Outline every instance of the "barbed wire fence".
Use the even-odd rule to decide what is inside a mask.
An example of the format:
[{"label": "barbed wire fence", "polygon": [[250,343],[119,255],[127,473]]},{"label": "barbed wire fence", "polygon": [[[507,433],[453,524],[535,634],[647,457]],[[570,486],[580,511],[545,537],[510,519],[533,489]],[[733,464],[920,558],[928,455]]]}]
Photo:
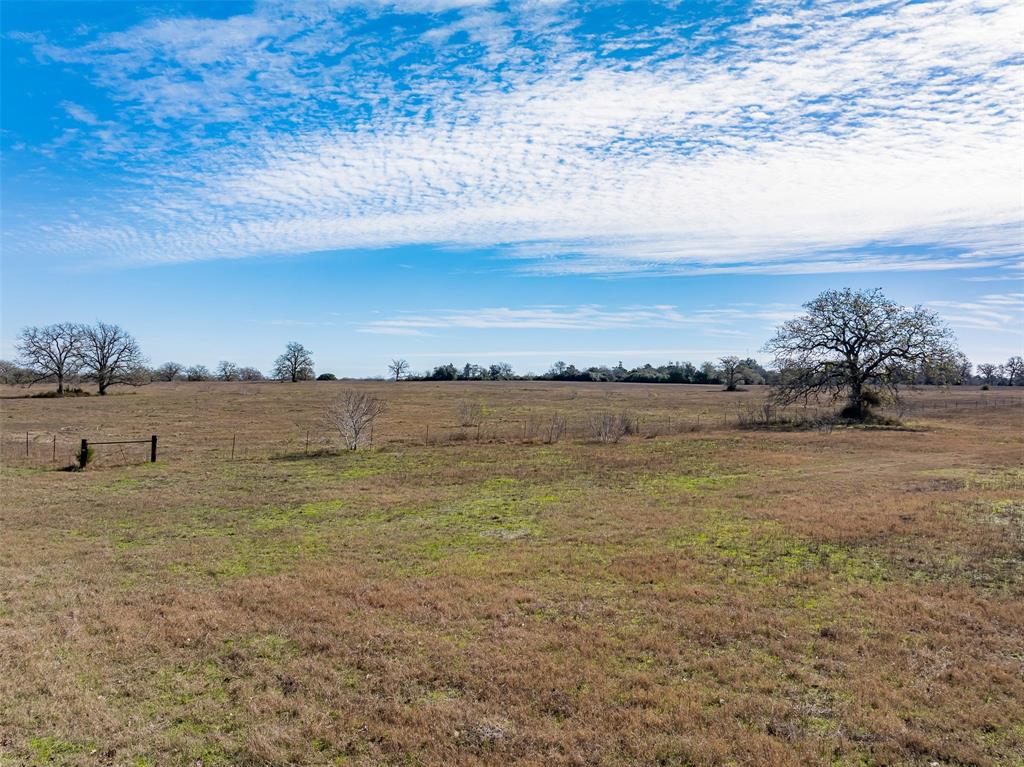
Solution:
[{"label": "barbed wire fence", "polygon": [[[627,408],[613,411],[606,408],[569,416],[548,409],[497,418],[483,417],[471,424],[403,423],[402,428],[372,431],[365,447],[442,446],[473,444],[553,444],[564,441],[591,441],[616,442],[623,438],[653,438],[693,432],[739,429],[784,427],[831,430],[834,405],[812,404],[777,408],[765,402],[748,402],[734,407],[708,408],[698,411],[666,413],[638,413]],[[171,434],[160,437],[161,462],[209,460],[227,462],[274,458],[299,458],[347,452],[339,435],[318,422],[274,432],[235,431],[200,435]],[[82,436],[65,432],[29,431],[0,433],[0,465],[15,468],[60,469],[77,467]],[[998,398],[939,398],[892,405],[878,409],[879,414],[901,419],[1024,409],[1024,398],[1003,396]],[[123,444],[103,444],[105,435],[88,435],[93,452],[88,465],[97,468],[146,463],[150,457],[149,440]],[[618,424],[609,430],[608,417],[614,417]]]}]

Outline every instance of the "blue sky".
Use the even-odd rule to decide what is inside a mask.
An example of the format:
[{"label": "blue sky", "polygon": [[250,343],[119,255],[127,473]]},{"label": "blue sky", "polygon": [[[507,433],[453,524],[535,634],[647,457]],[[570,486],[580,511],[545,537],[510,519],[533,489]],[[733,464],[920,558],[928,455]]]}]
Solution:
[{"label": "blue sky", "polygon": [[214,364],[222,358],[267,369],[286,341],[299,340],[313,350],[319,369],[345,374],[382,374],[390,357],[405,356],[417,370],[448,361],[511,362],[518,371],[543,370],[559,357],[578,364],[709,359],[731,353],[755,355],[775,325],[827,287],[882,287],[899,302],[930,305],[949,321],[972,360],[1002,360],[1024,347],[1022,244],[1022,7],[1013,1],[871,2],[501,3],[419,0],[413,2],[221,3],[2,3],[2,354],[9,357],[20,326],[72,319],[116,321],[137,336],[151,360]]}]

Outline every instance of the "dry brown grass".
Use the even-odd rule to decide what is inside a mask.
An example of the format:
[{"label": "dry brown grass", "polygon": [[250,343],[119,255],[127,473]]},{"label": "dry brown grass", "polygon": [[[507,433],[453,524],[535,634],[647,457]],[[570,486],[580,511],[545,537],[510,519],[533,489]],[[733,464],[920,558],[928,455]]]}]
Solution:
[{"label": "dry brown grass", "polygon": [[[740,431],[722,420],[763,392],[724,393],[702,387],[552,384],[362,384],[390,401],[370,452],[323,451],[317,426],[324,403],[345,384],[167,384],[104,398],[3,400],[5,451],[0,541],[0,764],[134,765],[181,764],[589,764],[610,765],[817,764],[1000,765],[1024,762],[1024,506],[1021,413],[1008,391],[926,391],[906,430]],[[147,466],[133,454],[105,454],[86,472],[54,471],[41,450],[56,433],[61,443],[159,433],[162,461]],[[601,445],[573,434],[595,412],[636,414],[644,434]],[[561,442],[545,446],[528,423],[560,415],[571,425]],[[468,399],[485,403],[481,433],[458,426],[458,404]],[[25,460],[12,445],[28,431],[38,445]]]}]

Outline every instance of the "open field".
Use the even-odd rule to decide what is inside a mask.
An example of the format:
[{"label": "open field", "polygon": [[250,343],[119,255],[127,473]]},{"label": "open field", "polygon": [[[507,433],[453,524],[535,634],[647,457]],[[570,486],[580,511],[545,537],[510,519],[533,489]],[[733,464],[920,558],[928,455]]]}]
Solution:
[{"label": "open field", "polygon": [[[532,383],[357,384],[389,398],[372,449],[351,454],[333,450],[319,421],[323,404],[348,384],[166,384],[101,398],[3,400],[4,459],[0,516],[0,765],[526,764],[581,765],[1024,765],[1024,417],[1017,391],[962,388],[914,394],[906,428],[749,432],[735,427],[736,412],[759,404],[763,389],[729,395],[711,387]],[[142,463],[143,448],[104,452],[86,472],[60,472],[78,439],[145,437],[160,434],[160,462]],[[582,438],[585,416],[599,410],[628,410],[640,421],[640,435],[603,445]],[[482,427],[461,427],[454,413],[467,398],[486,404]],[[569,437],[545,445],[541,425],[555,413],[569,419]],[[61,457],[49,461],[54,435]]]}]

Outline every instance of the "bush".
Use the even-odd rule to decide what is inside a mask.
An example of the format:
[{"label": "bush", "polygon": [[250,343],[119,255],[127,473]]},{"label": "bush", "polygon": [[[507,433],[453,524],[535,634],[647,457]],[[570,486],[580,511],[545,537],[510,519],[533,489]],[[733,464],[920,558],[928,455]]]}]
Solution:
[{"label": "bush", "polygon": [[589,418],[587,424],[588,433],[590,437],[604,443],[616,443],[624,436],[634,433],[635,421],[630,413],[623,411],[618,413],[607,413],[594,415]]},{"label": "bush", "polygon": [[386,409],[386,402],[362,391],[347,390],[334,402],[329,405],[325,413],[325,422],[339,432],[347,448],[354,451],[372,439],[373,428],[376,420]]},{"label": "bush", "polygon": [[883,399],[880,393],[866,388],[861,395],[861,406],[859,409],[851,404],[844,407],[840,412],[840,417],[852,420],[862,420],[866,421],[872,417],[870,410],[883,404]]},{"label": "bush", "polygon": [[66,388],[63,393],[52,391],[41,392],[31,395],[32,398],[49,398],[72,397],[91,396],[89,392],[85,391],[80,388]]},{"label": "bush", "polygon": [[981,386],[981,391],[988,391],[990,390],[990,386],[987,384],[985,384]]},{"label": "bush", "polygon": [[477,426],[482,422],[485,411],[484,405],[480,401],[464,400],[457,405],[457,421],[460,426]]},{"label": "bush", "polygon": [[316,379],[318,381],[334,381],[338,380],[336,375],[331,373],[323,373],[318,375]]}]

